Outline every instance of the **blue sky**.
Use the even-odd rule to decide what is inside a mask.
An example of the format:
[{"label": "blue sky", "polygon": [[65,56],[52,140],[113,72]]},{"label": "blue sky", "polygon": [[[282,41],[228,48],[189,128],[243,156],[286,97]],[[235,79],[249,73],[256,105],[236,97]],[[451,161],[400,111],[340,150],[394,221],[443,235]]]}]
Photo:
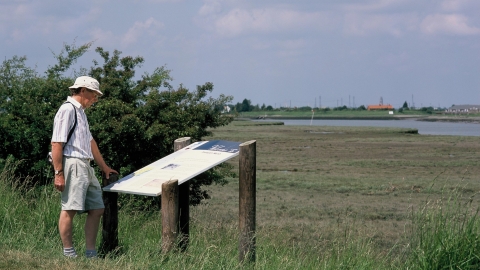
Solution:
[{"label": "blue sky", "polygon": [[181,84],[193,90],[197,85],[212,81],[215,86],[213,97],[221,94],[232,95],[235,103],[247,98],[254,104],[278,106],[356,106],[382,103],[400,107],[405,101],[416,106],[448,107],[454,104],[480,104],[480,0],[355,0],[335,1],[331,0],[261,1],[243,0],[125,0],[119,1],[105,0],[89,1],[17,0],[9,1],[1,0],[0,5],[0,51],[2,57],[8,59],[15,55],[27,56],[29,64],[42,72],[55,62],[52,52],[59,53],[64,43],[81,45],[93,41],[92,49],[82,57],[77,66],[90,67],[93,59],[101,60],[94,50],[96,46],[109,51],[120,50],[123,56],[143,56],[146,60],[140,72],[151,72],[157,67],[166,65],[174,79],[173,86]]}]

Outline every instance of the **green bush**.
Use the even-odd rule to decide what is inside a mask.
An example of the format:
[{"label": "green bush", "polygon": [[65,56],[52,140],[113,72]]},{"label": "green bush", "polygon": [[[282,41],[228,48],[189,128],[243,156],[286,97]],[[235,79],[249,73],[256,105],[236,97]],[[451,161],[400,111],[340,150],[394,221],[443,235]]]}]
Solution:
[{"label": "green bush", "polygon": [[[110,53],[101,48],[94,50],[100,55],[102,62],[95,60],[92,68],[73,72],[74,77],[68,77],[64,75],[71,67],[90,47],[91,43],[80,46],[66,45],[60,54],[55,56],[59,63],[48,68],[44,76],[26,65],[26,57],[15,57],[4,61],[0,67],[0,158],[0,162],[10,155],[16,160],[23,160],[18,166],[17,173],[19,177],[30,180],[31,184],[45,184],[50,182],[52,177],[51,169],[45,158],[49,150],[54,116],[59,107],[70,93],[67,87],[72,86],[76,76],[88,75],[97,79],[104,94],[96,105],[86,111],[92,133],[107,164],[119,171],[121,175],[126,175],[173,152],[173,144],[175,139],[183,137],[191,137],[193,143],[212,133],[208,129],[226,125],[231,122],[232,118],[221,114],[224,105],[232,100],[232,96],[207,97],[213,91],[213,84],[209,82],[199,86],[192,92],[180,85],[177,89],[171,86],[170,71],[163,67],[156,68],[151,74],[146,72],[137,78],[135,71],[145,60],[141,57],[121,57],[121,52],[117,51]],[[231,172],[224,168],[216,168],[192,181],[196,183],[192,187],[193,201],[198,201],[208,196],[199,187],[214,182],[221,183]]]}]

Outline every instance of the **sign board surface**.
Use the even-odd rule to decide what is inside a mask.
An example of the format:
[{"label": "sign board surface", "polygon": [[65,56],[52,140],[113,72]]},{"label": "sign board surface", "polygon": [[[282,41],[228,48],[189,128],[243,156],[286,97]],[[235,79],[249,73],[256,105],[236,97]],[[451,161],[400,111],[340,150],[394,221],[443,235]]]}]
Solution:
[{"label": "sign board surface", "polygon": [[152,196],[159,196],[161,193],[161,187],[163,183],[172,180],[177,180],[180,184],[221,163],[238,155],[240,142],[234,142],[217,140],[215,141],[206,141],[196,142],[146,166],[127,176],[103,188],[104,191],[134,194]]}]

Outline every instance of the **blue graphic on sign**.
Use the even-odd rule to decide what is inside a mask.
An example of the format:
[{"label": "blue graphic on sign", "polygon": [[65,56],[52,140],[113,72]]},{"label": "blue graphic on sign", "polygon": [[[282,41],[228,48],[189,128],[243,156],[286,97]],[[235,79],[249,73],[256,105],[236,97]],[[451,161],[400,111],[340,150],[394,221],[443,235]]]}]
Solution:
[{"label": "blue graphic on sign", "polygon": [[239,147],[240,143],[239,142],[235,142],[219,140],[214,140],[216,141],[209,141],[206,143],[194,149],[195,150],[206,150],[222,152],[231,153],[236,153],[239,151]]}]

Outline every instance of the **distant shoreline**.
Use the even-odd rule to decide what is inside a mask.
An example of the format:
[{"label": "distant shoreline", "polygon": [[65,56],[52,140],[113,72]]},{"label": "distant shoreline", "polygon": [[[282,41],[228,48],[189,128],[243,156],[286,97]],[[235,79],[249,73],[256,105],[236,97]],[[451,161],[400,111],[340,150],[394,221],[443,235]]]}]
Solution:
[{"label": "distant shoreline", "polygon": [[[313,119],[316,120],[404,120],[408,119],[420,121],[437,122],[457,122],[476,123],[480,124],[480,117],[463,117],[441,116],[426,116],[410,115],[402,116],[396,115],[394,116],[314,116]],[[296,120],[311,120],[313,117],[303,116],[296,116],[274,115],[268,115],[265,117],[260,116],[256,117],[243,117],[235,118],[235,120]]]}]

